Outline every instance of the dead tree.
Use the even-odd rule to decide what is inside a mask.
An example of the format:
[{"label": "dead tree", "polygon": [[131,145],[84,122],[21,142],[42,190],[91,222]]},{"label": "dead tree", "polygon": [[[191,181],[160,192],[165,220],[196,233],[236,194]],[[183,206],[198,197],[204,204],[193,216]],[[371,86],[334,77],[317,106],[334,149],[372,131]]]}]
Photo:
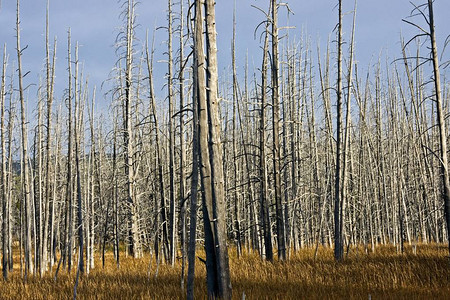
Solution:
[{"label": "dead tree", "polygon": [[[197,61],[193,68],[196,75],[198,92],[197,99],[199,107],[199,135],[202,191],[206,260],[208,296],[231,299],[231,285],[229,269],[226,228],[226,206],[224,194],[224,183],[222,157],[222,148],[220,140],[220,121],[218,91],[217,53],[215,19],[215,5],[213,0],[206,0],[204,7],[206,18],[205,23],[206,31],[205,46],[203,40],[203,22],[201,0],[196,0],[195,5],[195,22],[194,55]],[[204,49],[206,48],[207,57],[205,59]]]},{"label": "dead tree", "polygon": [[198,67],[197,56],[194,54],[193,65],[193,91],[192,95],[193,117],[192,125],[193,129],[193,138],[192,145],[193,143],[192,156],[192,173],[191,177],[190,200],[189,234],[188,249],[188,267],[187,288],[186,288],[188,300],[194,300],[194,284],[195,272],[196,248],[197,214],[198,190],[199,182],[200,154],[199,131],[199,104],[197,100],[199,91],[196,67]]},{"label": "dead tree", "polygon": [[136,258],[142,256],[142,251],[139,234],[138,221],[138,214],[136,194],[136,187],[133,158],[134,158],[133,134],[132,117],[132,103],[133,99],[132,90],[133,80],[132,76],[133,62],[133,49],[135,17],[134,11],[135,7],[135,3],[134,0],[127,0],[126,18],[127,26],[126,25],[125,58],[125,79],[123,95],[120,96],[123,97],[124,121],[123,119],[124,130],[125,168],[128,212],[129,250],[131,255]]},{"label": "dead tree", "polygon": [[2,272],[4,280],[7,281],[8,279],[8,249],[7,245],[8,241],[8,232],[7,232],[9,217],[10,219],[8,208],[7,176],[6,161],[6,148],[5,115],[5,106],[6,76],[7,60],[6,47],[5,43],[3,54],[3,60],[0,91],[0,111],[1,148],[1,168],[2,190],[1,188],[2,196]]},{"label": "dead tree", "polygon": [[266,260],[271,261],[273,260],[273,255],[272,236],[270,214],[270,204],[268,192],[268,180],[266,162],[266,117],[267,95],[266,86],[267,88],[267,77],[269,57],[269,22],[266,22],[262,64],[261,81],[261,99],[259,123],[259,160],[260,164],[259,169],[260,191],[260,210],[263,233],[264,247],[264,252]]},{"label": "dead tree", "polygon": [[68,35],[68,54],[67,58],[68,62],[68,89],[67,93],[68,117],[68,140],[67,167],[66,190],[66,201],[65,232],[65,236],[63,256],[63,261],[64,265],[67,263],[69,273],[72,266],[73,234],[73,180],[72,168],[73,148],[72,143],[73,139],[72,137],[73,133],[72,116],[72,79],[71,34],[69,28]]},{"label": "dead tree", "polygon": [[[46,157],[45,164],[45,194],[44,207],[45,211],[43,229],[43,240],[42,245],[43,249],[42,258],[42,263],[41,263],[45,270],[47,269],[48,261],[49,220],[53,206],[54,206],[55,199],[51,199],[51,167],[52,129],[52,107],[53,99],[54,83],[56,52],[56,39],[55,39],[53,51],[52,61],[50,61],[49,29],[49,5],[50,1],[48,0],[46,14],[46,55],[46,98],[47,102],[46,137],[45,153]],[[50,233],[50,243],[52,243],[52,233]],[[50,252],[50,262],[51,260],[51,250]]]},{"label": "dead tree", "polygon": [[273,163],[275,199],[276,219],[278,257],[281,261],[286,259],[286,243],[285,228],[282,202],[281,173],[280,168],[281,160],[280,137],[280,106],[279,83],[279,62],[278,39],[278,6],[276,0],[272,0],[271,14],[272,20],[271,37],[272,35],[272,63],[271,67],[272,71],[272,110],[273,150]]},{"label": "dead tree", "polygon": [[83,113],[83,104],[81,89],[81,82],[78,86],[79,75],[78,44],[77,42],[75,50],[75,75],[74,79],[75,93],[75,107],[74,130],[75,171],[76,183],[77,212],[78,244],[79,249],[78,254],[78,263],[76,275],[76,282],[75,280],[73,299],[76,299],[79,277],[84,274],[84,244],[83,207],[81,181],[80,158],[81,131],[83,127],[83,121],[82,117]]},{"label": "dead tree", "polygon": [[338,261],[342,260],[343,256],[343,220],[342,207],[343,203],[342,194],[342,173],[341,169],[342,165],[341,159],[342,137],[342,64],[342,0],[339,0],[338,8],[339,19],[337,27],[338,33],[337,43],[338,45],[338,62],[337,87],[336,91],[337,95],[337,113],[336,132],[337,130],[336,139],[336,152],[335,187],[334,212],[334,241],[335,245],[334,252],[335,259]]},{"label": "dead tree", "polygon": [[[167,261],[169,248],[167,219],[165,200],[165,186],[162,158],[162,146],[160,140],[160,129],[158,120],[157,111],[154,88],[153,69],[153,57],[154,51],[153,47],[154,43],[152,43],[152,51],[150,56],[148,44],[148,39],[147,37],[146,48],[146,57],[150,95],[150,99],[151,115],[153,116],[153,120],[156,132],[155,134],[156,150],[157,173],[158,181],[158,191],[160,195],[160,204],[156,203],[155,212],[156,210],[156,220],[157,228],[162,227],[162,234],[164,253],[165,258]],[[159,228],[156,233],[155,244],[155,249],[157,260],[159,255]]]},{"label": "dead tree", "polygon": [[238,259],[241,254],[241,240],[240,217],[239,208],[238,183],[238,165],[237,140],[237,133],[238,105],[239,107],[238,98],[238,87],[236,65],[236,48],[236,10],[234,7],[233,20],[233,36],[231,48],[232,50],[232,59],[233,81],[233,113],[232,122],[233,142],[232,146],[233,150],[233,166],[234,186],[233,197],[234,231],[234,235],[237,251]]},{"label": "dead tree", "polygon": [[175,203],[175,170],[174,166],[175,144],[175,133],[173,121],[174,109],[174,104],[175,100],[173,88],[173,64],[172,41],[173,33],[172,24],[173,20],[172,15],[172,1],[168,0],[168,76],[168,85],[169,113],[168,119],[169,125],[169,231],[168,229],[169,237],[169,246],[170,248],[169,259],[173,267],[175,263],[176,249],[175,237],[176,235],[176,219],[175,214],[176,210]]},{"label": "dead tree", "polygon": [[179,197],[180,215],[179,213],[180,233],[180,241],[182,261],[182,266],[180,286],[184,289],[184,282],[186,265],[187,227],[186,213],[187,209],[187,201],[185,191],[186,184],[185,167],[186,162],[185,137],[185,114],[184,99],[185,95],[184,90],[184,70],[185,66],[184,47],[184,25],[183,0],[180,0],[180,13],[179,36],[179,74],[178,78],[179,82],[179,127],[180,149],[180,163],[179,161],[180,175],[179,180],[180,182]]},{"label": "dead tree", "polygon": [[25,239],[24,243],[25,253],[25,279],[28,273],[34,274],[34,269],[32,257],[32,215],[31,190],[29,178],[28,142],[26,110],[23,82],[22,65],[22,61],[21,59],[23,50],[20,43],[20,1],[17,0],[16,29],[16,44],[18,67],[19,96],[21,108],[21,121],[22,143],[22,165],[23,187],[23,205],[25,213]]},{"label": "dead tree", "polygon": [[435,102],[436,106],[436,115],[439,135],[440,157],[440,176],[442,180],[442,190],[441,194],[444,204],[444,213],[447,229],[447,237],[449,252],[450,255],[450,183],[448,167],[447,140],[447,133],[444,108],[443,107],[443,103],[441,86],[439,58],[437,48],[433,8],[433,0],[428,0],[428,10],[429,14],[428,17],[430,44],[431,42],[431,56],[433,65],[434,81]]}]

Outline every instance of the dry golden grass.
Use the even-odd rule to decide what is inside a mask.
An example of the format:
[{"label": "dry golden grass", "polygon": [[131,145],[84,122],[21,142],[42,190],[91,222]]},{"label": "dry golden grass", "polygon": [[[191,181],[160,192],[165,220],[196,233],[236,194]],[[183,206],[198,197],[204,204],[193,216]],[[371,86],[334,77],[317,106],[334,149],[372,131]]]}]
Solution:
[{"label": "dry golden grass", "polygon": [[[320,248],[317,260],[313,260],[314,249],[306,249],[292,256],[288,262],[279,262],[269,263],[261,260],[256,254],[246,253],[238,260],[234,251],[230,252],[230,263],[234,298],[239,299],[245,291],[246,299],[310,299],[345,298],[368,299],[369,295],[374,299],[450,299],[450,265],[446,245],[418,245],[417,255],[413,255],[409,247],[404,255],[397,254],[392,246],[378,247],[376,253],[365,254],[362,249],[353,249],[344,262],[334,263],[332,249]],[[110,254],[105,269],[98,266],[80,281],[78,289],[78,299],[172,299],[183,298],[184,294],[181,290],[179,276],[181,267],[178,263],[174,268],[160,264],[158,275],[155,279],[156,263],[152,261],[149,277],[148,275],[150,256],[138,260],[122,257],[121,266],[118,270]],[[75,270],[70,274],[61,269],[57,282],[53,282],[53,275],[48,275],[43,278],[32,277],[24,284],[19,271],[15,269],[8,282],[0,282],[0,299],[72,299],[75,279]],[[206,291],[204,266],[198,260],[196,274],[196,298],[204,300]]]}]

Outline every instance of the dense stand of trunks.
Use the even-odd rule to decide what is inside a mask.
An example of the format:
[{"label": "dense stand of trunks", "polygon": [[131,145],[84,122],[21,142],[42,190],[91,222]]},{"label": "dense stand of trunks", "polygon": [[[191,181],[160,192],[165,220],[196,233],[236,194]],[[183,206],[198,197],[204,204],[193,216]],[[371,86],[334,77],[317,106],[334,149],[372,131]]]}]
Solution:
[{"label": "dense stand of trunks", "polygon": [[[148,38],[141,52],[136,35],[138,3],[128,0],[123,5],[124,26],[116,41],[118,58],[110,79],[113,87],[105,96],[112,101],[108,112],[95,112],[95,93],[79,65],[78,46],[73,47],[69,30],[67,41],[67,84],[62,99],[55,98],[54,83],[55,73],[56,41],[51,46],[47,7],[45,64],[33,112],[27,111],[22,58],[26,53],[21,45],[19,4],[17,0],[17,60],[12,60],[4,46],[1,83],[1,163],[2,269],[5,280],[15,264],[19,264],[24,278],[35,272],[44,273],[57,263],[56,277],[61,266],[70,270],[76,258],[78,275],[94,268],[94,253],[101,250],[104,267],[107,248],[112,247],[118,268],[122,251],[137,258],[150,251],[158,260],[174,265],[179,257],[182,263],[181,285],[184,289],[187,263],[187,295],[192,299],[196,245],[205,247],[208,291],[210,297],[231,298],[231,288],[228,263],[228,246],[235,244],[238,256],[244,251],[255,251],[268,261],[289,259],[290,255],[303,247],[335,246],[335,258],[341,261],[354,245],[364,245],[368,251],[375,251],[378,244],[394,243],[402,253],[405,243],[447,242],[449,238],[450,198],[447,151],[448,121],[445,117],[449,98],[448,84],[441,82],[431,0],[424,6],[417,7],[428,19],[432,69],[428,68],[419,51],[429,51],[402,41],[402,57],[389,64],[378,63],[367,69],[356,65],[357,50],[354,46],[356,5],[350,42],[344,41],[342,4],[339,0],[336,44],[329,43],[324,53],[308,39],[279,38],[278,17],[284,6],[274,0],[270,0],[268,13],[261,9],[264,26],[257,27],[262,36],[260,69],[238,68],[236,57],[236,17],[233,24],[231,73],[219,78],[216,40],[215,5],[213,0],[168,2],[167,51],[168,65],[166,83],[168,107],[155,94],[153,45],[149,49]],[[428,71],[432,77],[432,86],[425,84]],[[28,123],[31,114],[37,115],[37,122]],[[16,244],[20,259],[12,259]]]}]

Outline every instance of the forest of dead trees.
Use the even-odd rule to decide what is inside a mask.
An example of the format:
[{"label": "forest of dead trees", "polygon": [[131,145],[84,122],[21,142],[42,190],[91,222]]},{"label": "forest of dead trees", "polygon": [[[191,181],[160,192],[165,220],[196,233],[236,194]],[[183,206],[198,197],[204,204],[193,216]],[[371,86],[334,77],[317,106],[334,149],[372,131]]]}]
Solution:
[{"label": "forest of dead trees", "polygon": [[[3,279],[7,280],[9,271],[17,264],[24,278],[56,269],[54,278],[61,268],[77,269],[77,276],[104,265],[106,252],[113,251],[118,268],[123,256],[140,257],[148,251],[160,262],[173,265],[177,259],[182,261],[181,285],[187,277],[187,292],[192,296],[194,263],[205,263],[209,294],[226,298],[232,297],[228,266],[228,247],[235,247],[239,256],[242,250],[257,252],[265,260],[289,260],[290,255],[304,247],[334,246],[335,259],[342,260],[354,246],[363,245],[367,251],[375,252],[379,244],[394,244],[400,253],[406,244],[449,242],[450,190],[447,153],[449,84],[439,71],[447,65],[440,58],[435,37],[432,0],[422,5],[405,7],[405,14],[415,16],[404,21],[417,29],[417,36],[410,36],[401,41],[397,58],[386,63],[381,56],[377,64],[362,67],[355,63],[358,51],[354,41],[357,15],[356,2],[353,13],[343,18],[342,1],[336,1],[336,27],[326,49],[320,49],[310,39],[290,37],[278,22],[278,14],[291,14],[288,4],[267,0],[267,7],[254,8],[261,16],[261,24],[254,30],[261,44],[259,67],[251,69],[246,65],[244,75],[238,76],[236,62],[236,24],[234,20],[230,72],[219,78],[217,58],[215,0],[167,1],[167,23],[157,30],[166,30],[167,69],[164,86],[168,98],[160,99],[155,92],[157,80],[153,76],[155,43],[149,36],[137,38],[135,28],[143,19],[136,19],[139,4],[133,0],[122,1],[122,27],[116,41],[117,60],[108,79],[113,89],[100,91],[91,86],[80,62],[77,43],[73,42],[69,29],[66,40],[51,38],[47,11],[44,64],[36,94],[28,94],[22,80],[29,72],[20,59],[28,54],[20,39],[20,6],[17,0],[16,45],[4,45],[1,73],[1,239]],[[109,111],[96,111],[97,98],[110,102]],[[55,76],[66,78],[64,91],[55,91]],[[55,74],[57,52],[60,64],[66,64],[66,73]],[[195,248],[205,247],[206,258],[198,261]],[[343,21],[353,25],[343,40]]]}]

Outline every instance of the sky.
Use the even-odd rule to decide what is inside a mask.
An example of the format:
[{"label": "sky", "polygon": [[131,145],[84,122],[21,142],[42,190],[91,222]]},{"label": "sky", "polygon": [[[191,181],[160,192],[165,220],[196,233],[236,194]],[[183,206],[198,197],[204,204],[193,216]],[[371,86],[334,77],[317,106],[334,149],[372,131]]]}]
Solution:
[{"label": "sky", "polygon": [[[99,86],[108,78],[117,59],[115,44],[116,37],[123,22],[120,16],[122,1],[112,0],[50,0],[50,38],[57,37],[57,54],[56,89],[63,89],[67,81],[66,69],[67,37],[67,30],[71,28],[72,44],[78,42],[80,46],[79,55],[84,67],[84,73],[89,76],[90,86]],[[378,60],[380,53],[389,60],[401,57],[400,38],[401,33],[407,40],[419,31],[401,20],[409,16],[413,7],[408,0],[359,0],[357,4],[357,15],[355,56],[360,66],[369,66]],[[302,37],[310,39],[313,49],[319,44],[323,50],[329,37],[334,38],[333,30],[337,22],[337,0],[285,0],[293,14],[288,15],[286,7],[279,10],[279,27],[289,26],[289,37],[298,39]],[[43,71],[45,55],[45,17],[47,0],[21,0],[21,37],[22,47],[29,46],[23,53],[23,64],[24,72],[31,71],[25,80],[29,83],[38,84]],[[264,20],[264,15],[252,5],[267,11],[269,0],[236,0],[238,76],[243,76],[244,72],[245,58],[248,53],[250,67],[260,65],[261,53],[259,35],[255,38],[254,32],[259,23]],[[223,71],[230,65],[234,0],[217,0],[216,8],[219,69]],[[137,36],[140,40],[139,47],[144,43],[146,29],[152,34],[155,27],[166,26],[167,0],[142,0],[137,7]],[[10,63],[16,60],[15,49],[15,0],[0,0],[0,44],[6,44],[10,57]],[[442,50],[446,36],[450,33],[450,0],[436,0],[434,9],[437,32],[438,46]],[[162,81],[157,88],[164,98],[163,81],[166,71],[165,57],[167,32],[163,29],[158,29],[155,34],[156,52],[155,76]],[[350,38],[354,1],[344,0],[344,38]],[[31,87],[29,93],[30,97],[36,94],[36,87]],[[412,0],[416,4],[421,4],[425,0]],[[423,25],[423,20],[416,18],[419,23]],[[280,36],[288,31],[284,29]],[[108,98],[99,101],[108,102]]]}]

